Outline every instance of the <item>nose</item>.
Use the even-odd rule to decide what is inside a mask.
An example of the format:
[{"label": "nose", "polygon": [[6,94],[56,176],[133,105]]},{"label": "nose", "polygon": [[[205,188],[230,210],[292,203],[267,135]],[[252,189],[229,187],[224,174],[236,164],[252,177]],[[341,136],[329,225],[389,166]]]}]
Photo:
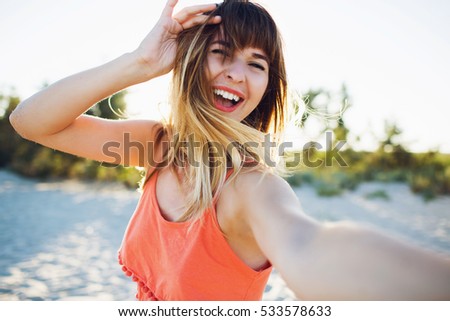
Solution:
[{"label": "nose", "polygon": [[245,67],[242,62],[236,59],[235,59],[229,63],[226,68],[225,73],[226,78],[232,81],[237,82],[243,82],[245,79]]}]

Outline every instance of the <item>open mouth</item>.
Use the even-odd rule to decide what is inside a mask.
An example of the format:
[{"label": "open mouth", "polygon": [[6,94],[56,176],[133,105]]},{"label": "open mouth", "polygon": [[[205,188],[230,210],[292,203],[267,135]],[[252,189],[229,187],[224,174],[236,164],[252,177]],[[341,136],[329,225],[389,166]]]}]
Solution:
[{"label": "open mouth", "polygon": [[227,112],[231,112],[237,108],[243,101],[243,98],[242,98],[235,94],[223,89],[215,88],[214,91],[214,99],[216,108],[223,111]]}]

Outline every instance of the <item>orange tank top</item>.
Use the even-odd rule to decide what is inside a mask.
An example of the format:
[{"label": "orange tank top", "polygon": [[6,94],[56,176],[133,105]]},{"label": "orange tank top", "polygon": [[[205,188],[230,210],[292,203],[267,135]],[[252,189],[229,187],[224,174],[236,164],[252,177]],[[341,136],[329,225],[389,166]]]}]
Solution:
[{"label": "orange tank top", "polygon": [[234,252],[229,245],[220,229],[214,207],[204,213],[203,219],[192,222],[170,222],[163,217],[160,211],[156,196],[156,183],[159,172],[155,172],[145,185],[139,202],[126,230],[119,253],[119,262],[122,266],[122,270],[137,283],[137,290],[136,299],[141,300],[195,300],[202,301],[215,300],[220,301],[261,300],[265,286],[272,270],[271,266],[260,271],[255,271],[243,262]]}]

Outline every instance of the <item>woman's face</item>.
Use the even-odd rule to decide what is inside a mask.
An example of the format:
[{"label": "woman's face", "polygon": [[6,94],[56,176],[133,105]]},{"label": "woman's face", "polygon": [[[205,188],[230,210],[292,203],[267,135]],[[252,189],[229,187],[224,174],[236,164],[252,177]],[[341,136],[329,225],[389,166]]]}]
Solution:
[{"label": "woman's face", "polygon": [[237,50],[233,53],[230,52],[230,46],[217,36],[212,42],[208,49],[206,64],[207,64],[207,77],[214,91],[214,104],[216,108],[237,121],[241,121],[247,117],[257,106],[260,102],[266,90],[268,84],[269,66],[267,56],[262,50],[255,48],[247,47],[241,50]]}]

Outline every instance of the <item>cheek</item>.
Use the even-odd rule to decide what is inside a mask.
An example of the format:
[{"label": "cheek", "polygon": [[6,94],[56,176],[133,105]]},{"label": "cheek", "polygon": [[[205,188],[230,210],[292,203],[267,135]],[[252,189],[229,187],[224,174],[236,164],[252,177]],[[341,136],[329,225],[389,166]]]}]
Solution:
[{"label": "cheek", "polygon": [[267,89],[268,85],[268,80],[267,78],[265,79],[260,79],[260,80],[255,89],[255,94],[256,92],[260,100],[261,100],[265,93]]},{"label": "cheek", "polygon": [[212,72],[211,65],[208,58],[207,60],[206,58],[204,66],[205,74],[207,79],[210,80],[212,79]]},{"label": "cheek", "polygon": [[206,73],[208,80],[212,80],[213,79],[217,76],[220,71],[220,66],[216,60],[216,59],[209,57],[208,57],[205,62],[206,66]]}]

